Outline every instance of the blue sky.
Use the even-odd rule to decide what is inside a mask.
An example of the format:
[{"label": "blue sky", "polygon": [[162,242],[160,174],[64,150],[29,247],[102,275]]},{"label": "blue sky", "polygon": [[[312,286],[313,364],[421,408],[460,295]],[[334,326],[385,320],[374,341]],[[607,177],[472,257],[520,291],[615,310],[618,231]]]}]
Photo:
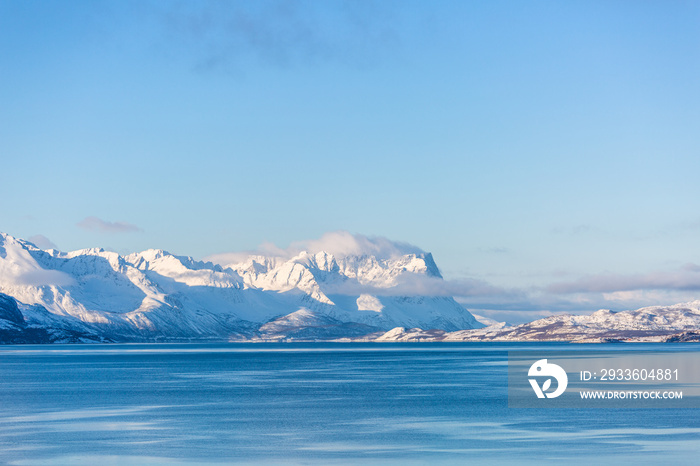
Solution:
[{"label": "blue sky", "polygon": [[338,230],[410,243],[432,252],[446,279],[474,286],[459,299],[472,308],[490,309],[496,315],[617,309],[700,298],[700,184],[696,181],[700,168],[700,6],[697,2],[551,1],[415,2],[175,1],[0,1],[0,230],[21,238],[44,238],[64,250],[99,246],[125,253],[155,247],[200,258],[232,251],[253,250],[266,241],[283,248]]}]

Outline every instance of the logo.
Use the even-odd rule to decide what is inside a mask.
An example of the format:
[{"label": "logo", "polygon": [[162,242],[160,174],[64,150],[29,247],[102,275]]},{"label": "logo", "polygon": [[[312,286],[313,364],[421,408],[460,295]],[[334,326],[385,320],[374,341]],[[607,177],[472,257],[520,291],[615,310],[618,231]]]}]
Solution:
[{"label": "logo", "polygon": [[[538,398],[555,398],[561,395],[566,389],[568,382],[568,378],[566,372],[559,365],[548,363],[546,359],[542,359],[535,362],[530,368],[528,372],[528,377],[549,377],[543,383],[541,388],[536,379],[528,379]],[[546,392],[550,389],[552,378],[556,379],[557,385],[556,389],[552,392]]]}]

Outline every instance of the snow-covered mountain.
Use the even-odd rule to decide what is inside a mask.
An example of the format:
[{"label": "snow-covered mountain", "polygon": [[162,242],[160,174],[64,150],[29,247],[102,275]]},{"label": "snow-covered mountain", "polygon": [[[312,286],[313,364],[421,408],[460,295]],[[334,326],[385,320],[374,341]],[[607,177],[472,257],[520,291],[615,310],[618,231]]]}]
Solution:
[{"label": "snow-covered mountain", "polygon": [[615,312],[608,310],[600,310],[588,315],[563,315],[553,316],[516,326],[508,326],[504,323],[497,323],[480,329],[462,330],[451,332],[439,331],[427,332],[419,328],[396,328],[370,339],[381,341],[540,341],[551,340],[581,342],[628,341],[698,341],[700,337],[700,300],[671,306],[655,306],[634,310]]},{"label": "snow-covered mountain", "polygon": [[62,341],[142,341],[199,339],[318,338],[353,337],[400,326],[430,328],[452,331],[482,327],[467,310],[450,297],[420,295],[412,287],[422,280],[443,280],[431,254],[418,252],[383,258],[371,254],[334,256],[326,252],[302,252],[293,257],[250,256],[240,262],[220,265],[171,254],[162,250],[149,250],[124,256],[101,249],[87,249],[66,253],[55,250],[43,250],[29,242],[0,232],[0,340],[22,341],[21,334],[42,333],[33,340]]},{"label": "snow-covered mountain", "polygon": [[442,278],[431,254],[418,251],[387,254],[331,254],[325,251],[266,256],[252,255],[227,263],[202,262],[160,250],[149,250],[124,256],[101,249],[87,249],[67,253],[40,249],[31,243],[0,233],[0,342],[141,341],[335,339],[390,341],[465,341],[558,340],[573,341],[654,340],[692,341],[700,339],[700,301],[621,312],[601,310],[587,316],[559,315],[516,326],[481,319],[481,323],[451,297],[426,295],[424,290]]}]

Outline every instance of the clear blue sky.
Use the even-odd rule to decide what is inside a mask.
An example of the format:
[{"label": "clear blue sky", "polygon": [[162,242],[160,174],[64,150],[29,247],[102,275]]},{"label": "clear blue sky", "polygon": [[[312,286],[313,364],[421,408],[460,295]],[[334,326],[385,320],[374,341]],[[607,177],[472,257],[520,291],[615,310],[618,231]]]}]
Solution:
[{"label": "clear blue sky", "polygon": [[281,247],[338,230],[408,242],[432,252],[446,279],[475,280],[511,292],[511,299],[476,294],[461,298],[469,307],[539,311],[614,309],[700,298],[700,109],[700,3],[655,1],[395,1],[250,1],[71,1],[0,1],[0,230],[25,239],[42,235],[63,250],[97,246],[127,252],[156,247],[200,258],[216,253],[254,249],[265,240]]}]

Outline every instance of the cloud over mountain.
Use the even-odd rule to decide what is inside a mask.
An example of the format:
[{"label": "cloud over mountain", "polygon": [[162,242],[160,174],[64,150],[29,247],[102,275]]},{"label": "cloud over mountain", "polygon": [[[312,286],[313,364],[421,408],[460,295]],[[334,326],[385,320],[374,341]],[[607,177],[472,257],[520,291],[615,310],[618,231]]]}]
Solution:
[{"label": "cloud over mountain", "polygon": [[367,236],[359,234],[353,234],[346,231],[327,232],[318,239],[295,242],[287,249],[288,253],[296,254],[304,250],[313,253],[324,251],[338,257],[372,255],[379,259],[387,259],[407,254],[420,254],[425,252],[416,246],[407,243],[395,241],[379,236]]},{"label": "cloud over mountain", "polygon": [[320,252],[326,252],[338,258],[349,256],[373,256],[379,259],[388,259],[408,254],[420,254],[425,252],[420,248],[411,244],[392,240],[379,236],[368,236],[340,230],[323,234],[320,238],[293,242],[286,248],[281,248],[271,243],[262,243],[255,251],[226,252],[207,256],[205,260],[224,265],[240,262],[252,255],[258,255],[278,257],[284,259],[288,259],[298,255],[303,251],[313,254]]},{"label": "cloud over mountain", "polygon": [[38,234],[28,238],[28,241],[34,244],[38,247],[46,250],[50,249],[54,249],[59,250],[58,246],[45,236],[40,234]]}]

